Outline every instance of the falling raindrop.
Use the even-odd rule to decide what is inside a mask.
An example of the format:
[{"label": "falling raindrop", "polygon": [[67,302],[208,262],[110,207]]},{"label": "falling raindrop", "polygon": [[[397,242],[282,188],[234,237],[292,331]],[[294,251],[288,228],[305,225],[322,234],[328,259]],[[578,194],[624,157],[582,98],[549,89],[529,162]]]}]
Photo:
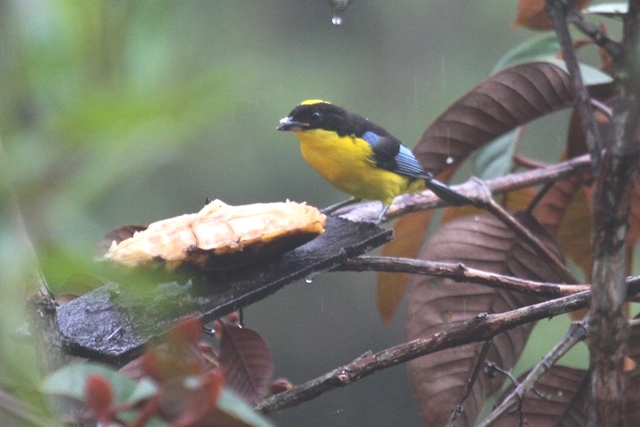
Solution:
[{"label": "falling raindrop", "polygon": [[238,327],[243,328],[244,328],[244,315],[243,308],[240,308],[238,311]]},{"label": "falling raindrop", "polygon": [[455,160],[453,156],[448,156],[445,161],[446,163],[446,164],[450,165],[450,164],[454,163]]},{"label": "falling raindrop", "polygon": [[329,0],[330,7],[333,15],[331,20],[333,25],[338,26],[342,24],[342,14],[350,4],[352,0]]}]

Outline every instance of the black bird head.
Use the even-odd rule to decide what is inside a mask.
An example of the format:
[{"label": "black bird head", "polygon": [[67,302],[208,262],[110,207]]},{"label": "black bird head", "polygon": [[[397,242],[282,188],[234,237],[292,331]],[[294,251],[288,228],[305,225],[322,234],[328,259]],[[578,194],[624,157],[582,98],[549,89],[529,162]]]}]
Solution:
[{"label": "black bird head", "polygon": [[288,116],[280,120],[280,124],[276,129],[283,131],[303,131],[317,129],[329,130],[337,132],[340,136],[357,134],[360,130],[372,125],[365,118],[325,101],[315,99],[302,102],[291,111]]}]

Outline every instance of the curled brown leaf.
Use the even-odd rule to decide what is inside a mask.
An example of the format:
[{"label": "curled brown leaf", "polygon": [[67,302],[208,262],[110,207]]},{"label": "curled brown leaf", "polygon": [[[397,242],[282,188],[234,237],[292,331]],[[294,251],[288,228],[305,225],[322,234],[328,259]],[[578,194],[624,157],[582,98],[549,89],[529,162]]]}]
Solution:
[{"label": "curled brown leaf", "polygon": [[[484,215],[462,218],[444,225],[425,246],[419,258],[435,261],[450,262],[461,262],[473,268],[539,281],[560,282],[560,278],[544,262],[532,248],[522,242],[515,233],[493,217]],[[407,298],[407,315],[406,326],[408,339],[427,336],[465,321],[479,313],[497,313],[534,303],[536,298],[502,290],[490,289],[469,283],[457,283],[447,279],[439,279],[422,276],[412,276]],[[475,344],[436,353],[417,359],[408,365],[417,404],[426,425],[444,425],[459,401],[482,344]],[[533,325],[525,325],[496,336],[487,359],[504,369],[510,369],[517,362]],[[459,425],[472,425],[487,398],[501,386],[502,380],[481,376],[464,406]],[[557,247],[536,221],[528,214],[521,213],[516,217],[527,227],[547,246],[557,253]]]}]

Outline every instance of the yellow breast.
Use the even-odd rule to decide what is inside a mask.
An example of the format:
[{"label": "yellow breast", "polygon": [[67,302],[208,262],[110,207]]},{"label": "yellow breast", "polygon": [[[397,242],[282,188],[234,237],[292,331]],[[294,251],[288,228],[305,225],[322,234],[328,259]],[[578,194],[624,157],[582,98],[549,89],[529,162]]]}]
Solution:
[{"label": "yellow breast", "polygon": [[384,205],[389,205],[395,196],[408,192],[414,192],[424,188],[424,182],[377,167],[372,159],[373,152],[371,146],[364,140],[350,136],[341,137],[334,132],[318,129],[293,132],[301,142],[301,151],[304,159],[323,177],[338,189],[357,198],[369,199],[382,201]]}]

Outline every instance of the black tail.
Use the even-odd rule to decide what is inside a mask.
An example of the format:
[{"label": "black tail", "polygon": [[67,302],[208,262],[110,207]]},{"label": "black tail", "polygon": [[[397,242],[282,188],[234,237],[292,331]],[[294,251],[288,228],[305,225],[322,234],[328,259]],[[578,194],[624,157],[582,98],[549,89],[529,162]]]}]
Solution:
[{"label": "black tail", "polygon": [[475,205],[475,202],[464,196],[455,191],[443,183],[431,178],[432,179],[425,179],[425,183],[427,188],[431,190],[439,198],[448,204],[454,206]]}]

